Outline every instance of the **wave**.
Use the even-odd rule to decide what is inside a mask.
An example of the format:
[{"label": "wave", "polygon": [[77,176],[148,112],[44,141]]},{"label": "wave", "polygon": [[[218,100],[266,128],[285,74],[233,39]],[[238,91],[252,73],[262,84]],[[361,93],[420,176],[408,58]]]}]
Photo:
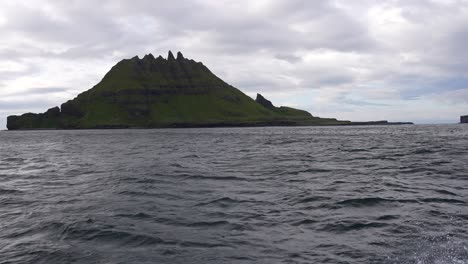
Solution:
[{"label": "wave", "polygon": [[328,200],[332,199],[330,197],[320,196],[311,196],[303,198],[297,200],[295,203],[295,204],[299,204],[315,202],[320,201]]},{"label": "wave", "polygon": [[368,149],[356,148],[352,148],[350,149],[341,149],[344,151],[353,153],[354,152],[366,152],[370,150]]},{"label": "wave", "polygon": [[152,218],[152,216],[148,214],[140,212],[139,213],[131,214],[116,214],[115,217],[131,218],[136,219],[147,219]]},{"label": "wave", "polygon": [[1,162],[8,163],[25,163],[23,162],[27,160],[26,159],[17,157],[9,157],[1,159]]},{"label": "wave", "polygon": [[329,232],[340,233],[352,231],[358,231],[363,229],[380,228],[388,226],[390,224],[379,222],[343,222],[339,223],[334,223],[326,224],[322,227],[317,230]]},{"label": "wave", "polygon": [[215,206],[223,208],[233,207],[234,206],[247,203],[256,204],[273,204],[269,201],[249,200],[239,199],[235,199],[228,197],[220,197],[222,198],[217,198],[209,201],[203,202],[196,204],[196,206]]},{"label": "wave", "polygon": [[123,246],[144,246],[161,244],[170,245],[176,244],[175,242],[167,241],[162,239],[157,236],[146,233],[144,234],[141,233],[115,229],[112,225],[97,225],[92,219],[87,219],[87,220],[70,223],[55,222],[43,223],[36,225],[31,228],[15,235],[18,237],[30,236],[33,234],[49,234],[60,237],[60,240],[77,241],[85,241],[109,244],[109,243],[116,244]]},{"label": "wave", "polygon": [[383,215],[378,217],[375,219],[381,221],[396,220],[400,218],[400,216],[398,215]]},{"label": "wave", "polygon": [[377,197],[368,197],[364,198],[354,198],[340,201],[336,203],[336,205],[345,206],[355,207],[374,206],[390,203],[418,203],[418,201],[413,199],[389,199]]},{"label": "wave", "polygon": [[440,189],[434,189],[433,191],[437,192],[438,193],[447,195],[456,196],[460,196],[458,195],[457,194],[446,190]]},{"label": "wave", "polygon": [[434,150],[425,148],[424,148],[420,148],[422,149],[418,149],[412,152],[412,154],[432,154],[437,152],[435,151]]},{"label": "wave", "polygon": [[[439,128],[415,126],[402,130],[398,127],[249,128],[227,129],[192,129],[189,134],[185,130],[97,131],[59,131],[16,133],[7,133],[15,142],[0,141],[0,263],[214,263],[403,263],[467,263],[468,247],[466,170],[467,126],[456,128],[458,135],[437,137]],[[26,145],[32,140],[39,142],[33,150]],[[437,235],[450,233],[452,238],[442,239]],[[57,150],[49,148],[61,137]],[[196,131],[197,143],[192,142]],[[36,170],[26,171],[27,166]],[[417,143],[422,138],[425,143]]]},{"label": "wave", "polygon": [[0,195],[13,195],[25,193],[23,191],[14,189],[6,189],[0,188]]},{"label": "wave", "polygon": [[229,222],[225,220],[220,220],[216,221],[207,221],[195,222],[186,224],[186,226],[193,227],[210,227],[223,226],[230,225],[230,222]]},{"label": "wave", "polygon": [[310,173],[323,173],[330,172],[334,171],[332,169],[318,168],[310,168],[306,169],[299,170],[293,171],[288,171],[283,173],[289,175],[294,175]]},{"label": "wave", "polygon": [[244,224],[237,223],[233,223],[229,221],[225,220],[215,220],[211,221],[203,221],[188,223],[184,224],[185,227],[190,227],[200,229],[222,228],[226,230],[236,231],[240,231],[253,230],[253,229],[249,224],[243,223]]},{"label": "wave", "polygon": [[184,241],[176,244],[182,247],[197,248],[233,248],[235,247],[228,244],[214,243],[203,242],[195,241]]},{"label": "wave", "polygon": [[187,155],[180,157],[183,159],[199,159],[200,157],[199,155],[193,154],[189,154],[191,155]]},{"label": "wave", "polygon": [[306,219],[298,221],[292,223],[291,225],[296,226],[308,225],[315,224],[319,221],[315,220],[309,219]]},{"label": "wave", "polygon": [[406,241],[401,245],[402,249],[393,256],[387,256],[387,261],[383,263],[423,263],[446,264],[464,264],[468,263],[468,245],[466,240],[454,237],[449,234],[443,234],[445,235],[433,236],[424,236],[416,237]]},{"label": "wave", "polygon": [[216,176],[198,175],[190,175],[185,177],[187,179],[195,179],[206,180],[225,181],[257,181],[261,179],[251,178],[246,178],[234,176]]},{"label": "wave", "polygon": [[426,203],[441,203],[458,204],[464,204],[467,202],[460,200],[455,199],[437,198],[424,198],[419,200]]}]

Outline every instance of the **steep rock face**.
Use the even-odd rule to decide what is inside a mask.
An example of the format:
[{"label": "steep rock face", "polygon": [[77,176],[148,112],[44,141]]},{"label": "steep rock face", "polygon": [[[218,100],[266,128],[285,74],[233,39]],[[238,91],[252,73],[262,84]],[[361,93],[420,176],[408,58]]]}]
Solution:
[{"label": "steep rock face", "polygon": [[260,104],[267,108],[275,108],[272,103],[272,102],[263,97],[261,94],[257,94],[256,99],[255,101]]},{"label": "steep rock face", "polygon": [[27,113],[20,116],[11,116],[7,117],[7,127],[9,130],[24,129],[38,129],[40,128],[45,129],[49,129],[56,128],[61,126],[60,122],[61,114],[59,107],[49,108],[45,113],[39,114]]},{"label": "steep rock face", "polygon": [[460,123],[468,123],[468,115],[464,115],[466,116],[461,116],[460,119]]},{"label": "steep rock face", "polygon": [[225,126],[314,125],[342,125],[391,124],[387,122],[359,122],[339,121],[333,118],[323,118],[315,117],[306,111],[287,107],[276,107],[259,93],[255,101],[234,87],[226,83],[215,75],[203,64],[186,58],[179,51],[176,58],[170,50],[166,60],[161,56],[155,57],[151,54],[146,55],[141,59],[136,56],[130,59],[125,59],[117,63],[103,78],[99,83],[89,90],[80,94],[75,98],[64,103],[60,107],[54,107],[41,114],[26,113],[20,116],[8,116],[7,121],[8,130],[27,129],[72,129],[140,127],[144,128],[167,127],[202,127]]},{"label": "steep rock face", "polygon": [[91,89],[64,103],[59,107],[53,108],[42,114],[25,114],[21,116],[12,116],[7,119],[7,129],[66,128],[95,128],[199,126],[232,125],[293,124],[304,121],[315,122],[319,119],[312,120],[310,114],[304,111],[285,107],[275,108],[272,103],[259,94],[257,98],[257,102],[219,78],[200,62],[187,59],[178,51],[176,59],[170,50],[166,60],[161,55],[156,58],[151,54],[146,55],[141,59],[137,57],[120,61],[106,74],[100,82]]}]

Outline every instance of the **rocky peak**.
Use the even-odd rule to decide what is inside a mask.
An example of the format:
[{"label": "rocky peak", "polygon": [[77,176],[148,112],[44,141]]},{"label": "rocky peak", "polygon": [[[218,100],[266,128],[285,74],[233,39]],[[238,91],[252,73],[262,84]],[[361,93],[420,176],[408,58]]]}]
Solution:
[{"label": "rocky peak", "polygon": [[170,50],[168,53],[168,61],[175,60],[175,58],[172,52]]},{"label": "rocky peak", "polygon": [[183,60],[184,58],[183,54],[179,51],[178,53],[177,51],[177,60]]},{"label": "rocky peak", "polygon": [[274,108],[274,106],[271,102],[271,101],[268,100],[261,95],[262,94],[257,93],[257,96],[255,101],[260,104],[264,106],[265,107],[270,108]]},{"label": "rocky peak", "polygon": [[150,53],[146,55],[142,58],[145,60],[153,60],[156,58]]},{"label": "rocky peak", "polygon": [[157,64],[158,62],[161,63],[165,61],[165,60],[160,54],[155,60]]},{"label": "rocky peak", "polygon": [[57,106],[52,108],[51,108],[46,111],[45,114],[45,115],[50,116],[59,116],[61,112],[60,108]]}]

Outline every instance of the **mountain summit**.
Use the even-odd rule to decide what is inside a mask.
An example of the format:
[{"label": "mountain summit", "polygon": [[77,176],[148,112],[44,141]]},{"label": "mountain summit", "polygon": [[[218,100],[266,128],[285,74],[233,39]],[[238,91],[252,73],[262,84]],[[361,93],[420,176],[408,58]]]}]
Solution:
[{"label": "mountain summit", "polygon": [[138,56],[118,62],[103,78],[100,82],[91,89],[80,94],[75,98],[49,110],[41,114],[26,113],[20,116],[8,116],[7,121],[8,130],[23,129],[66,129],[119,128],[194,127],[227,126],[302,125],[317,125],[352,124],[347,121],[340,121],[315,117],[305,111],[287,107],[276,107],[269,101],[259,94],[256,101],[214,75],[209,69],[200,62],[185,58],[179,51],[176,58],[170,50],[166,60],[161,56],[155,57],[151,54],[145,55],[141,60]]}]

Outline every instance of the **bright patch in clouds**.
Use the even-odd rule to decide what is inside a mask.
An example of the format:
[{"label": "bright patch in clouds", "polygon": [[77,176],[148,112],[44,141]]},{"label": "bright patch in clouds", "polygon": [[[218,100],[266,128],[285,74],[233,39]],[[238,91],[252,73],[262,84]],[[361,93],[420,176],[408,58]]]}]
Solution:
[{"label": "bright patch in clouds", "polygon": [[168,50],[182,51],[186,57],[201,61],[220,77],[251,96],[261,93],[278,105],[288,105],[309,110],[314,116],[333,117],[350,120],[381,120],[427,122],[457,122],[459,115],[468,114],[468,48],[468,1],[377,1],[359,0],[309,1],[305,0],[218,1],[201,0],[195,1],[100,1],[97,9],[95,1],[7,1],[0,1],[0,128],[4,128],[7,115],[28,112],[42,112],[66,101],[96,84],[112,66],[122,59],[149,53],[165,55]]}]

